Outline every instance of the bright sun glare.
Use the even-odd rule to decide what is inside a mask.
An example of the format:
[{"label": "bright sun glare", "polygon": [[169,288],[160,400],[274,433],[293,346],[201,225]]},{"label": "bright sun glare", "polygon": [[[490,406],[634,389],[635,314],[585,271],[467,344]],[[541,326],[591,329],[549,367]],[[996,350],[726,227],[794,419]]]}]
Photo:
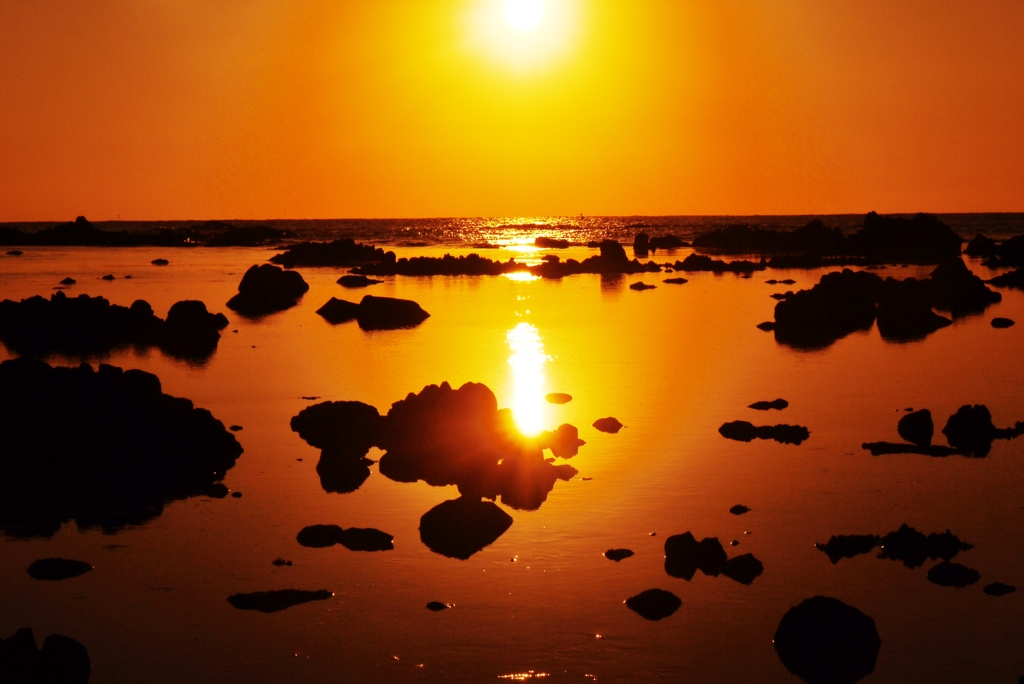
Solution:
[{"label": "bright sun glare", "polygon": [[503,13],[506,20],[514,29],[521,31],[528,31],[537,26],[544,19],[545,8],[543,0],[505,0]]},{"label": "bright sun glare", "polygon": [[548,359],[544,351],[543,343],[536,327],[528,323],[523,322],[507,332],[507,342],[512,353],[509,359],[509,363],[512,369],[514,388],[513,417],[519,430],[526,436],[533,436],[539,433],[543,426],[543,403],[545,378],[544,366]]}]

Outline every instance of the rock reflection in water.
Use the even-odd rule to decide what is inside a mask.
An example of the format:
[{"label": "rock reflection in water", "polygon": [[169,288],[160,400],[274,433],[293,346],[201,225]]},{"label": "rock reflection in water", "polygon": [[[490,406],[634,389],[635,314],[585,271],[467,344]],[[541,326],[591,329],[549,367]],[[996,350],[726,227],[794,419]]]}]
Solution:
[{"label": "rock reflection in water", "polygon": [[881,644],[874,620],[860,611],[834,598],[816,596],[789,610],[782,619],[774,637],[775,649],[783,665],[791,672],[809,684],[854,684],[873,672]]}]

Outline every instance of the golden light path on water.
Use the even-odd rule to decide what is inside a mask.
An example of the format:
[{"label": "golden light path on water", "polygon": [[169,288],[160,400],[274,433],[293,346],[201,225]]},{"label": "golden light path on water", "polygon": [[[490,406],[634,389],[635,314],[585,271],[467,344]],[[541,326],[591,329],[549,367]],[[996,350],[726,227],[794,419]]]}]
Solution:
[{"label": "golden light path on water", "polygon": [[548,358],[544,352],[543,342],[536,327],[523,321],[507,332],[506,339],[512,353],[509,360],[513,376],[514,396],[512,410],[517,427],[526,437],[538,434],[543,428],[544,390],[545,379],[544,366]]}]

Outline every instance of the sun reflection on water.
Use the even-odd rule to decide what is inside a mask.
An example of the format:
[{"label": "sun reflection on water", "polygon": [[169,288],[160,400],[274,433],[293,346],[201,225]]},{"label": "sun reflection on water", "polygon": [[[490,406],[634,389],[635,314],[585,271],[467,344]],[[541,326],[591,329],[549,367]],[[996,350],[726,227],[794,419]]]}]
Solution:
[{"label": "sun reflection on water", "polygon": [[513,414],[517,427],[525,436],[534,436],[542,430],[544,405],[543,401],[545,380],[544,365],[548,358],[544,352],[542,340],[536,327],[524,321],[507,332],[507,341],[512,353],[509,360],[512,370],[514,386]]}]

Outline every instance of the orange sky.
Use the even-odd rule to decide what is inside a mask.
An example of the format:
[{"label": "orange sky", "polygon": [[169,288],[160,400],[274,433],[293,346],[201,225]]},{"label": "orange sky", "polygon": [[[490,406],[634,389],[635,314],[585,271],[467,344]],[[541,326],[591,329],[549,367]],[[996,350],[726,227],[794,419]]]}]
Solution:
[{"label": "orange sky", "polygon": [[529,46],[506,46],[501,32],[483,35],[472,18],[501,11],[501,0],[0,0],[0,221],[68,219],[82,213],[93,219],[378,217],[579,214],[707,214],[885,212],[1024,211],[1024,4],[1016,0],[547,0],[546,34],[518,37]]}]

